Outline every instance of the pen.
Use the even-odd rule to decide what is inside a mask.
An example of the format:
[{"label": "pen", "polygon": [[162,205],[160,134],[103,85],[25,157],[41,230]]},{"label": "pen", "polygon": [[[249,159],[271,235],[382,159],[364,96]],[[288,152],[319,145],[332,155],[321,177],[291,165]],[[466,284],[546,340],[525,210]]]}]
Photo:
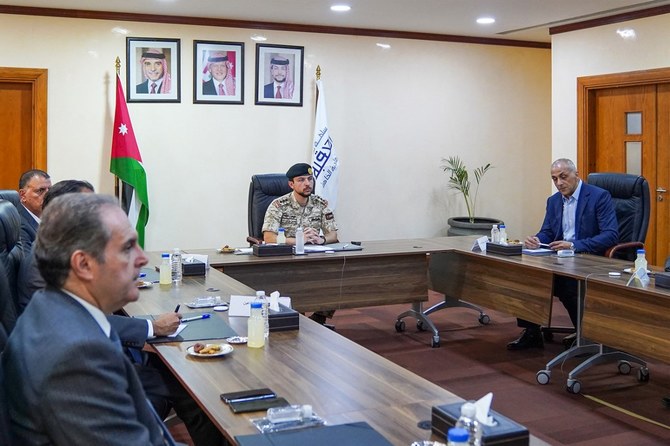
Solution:
[{"label": "pen", "polygon": [[540,243],[539,246],[543,248],[551,249],[550,245],[548,244]]},{"label": "pen", "polygon": [[272,394],[256,395],[247,397],[243,397],[234,399],[231,399],[226,402],[230,403],[237,403],[249,401],[262,400],[267,399],[271,399],[276,397],[276,394],[270,393]]},{"label": "pen", "polygon": [[180,308],[180,304],[178,304],[175,309],[174,312],[177,313],[178,313],[178,312]]},{"label": "pen", "polygon": [[197,320],[210,318],[210,314],[208,313],[206,313],[201,315],[188,318],[181,319],[181,322],[188,322]]},{"label": "pen", "polygon": [[344,244],[342,248],[344,249],[348,247],[349,246],[348,242],[347,244]]}]

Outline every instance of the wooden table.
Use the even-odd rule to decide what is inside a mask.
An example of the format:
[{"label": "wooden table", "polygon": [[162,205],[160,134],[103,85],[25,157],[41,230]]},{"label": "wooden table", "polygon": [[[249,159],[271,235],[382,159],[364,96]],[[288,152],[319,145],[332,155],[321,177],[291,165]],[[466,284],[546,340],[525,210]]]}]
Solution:
[{"label": "wooden table", "polygon": [[[219,398],[220,393],[264,387],[268,387],[295,404],[311,404],[317,414],[332,425],[365,420],[393,444],[408,445],[417,440],[435,439],[430,432],[416,427],[419,421],[430,419],[432,406],[462,401],[458,396],[418,376],[301,315],[300,330],[270,333],[269,343],[262,349],[253,349],[237,345],[231,354],[217,358],[198,358],[187,355],[186,350],[193,342],[156,344],[152,347],[229,440],[234,443],[234,436],[258,433],[248,420],[263,416],[263,412],[235,415]],[[141,291],[140,300],[124,307],[130,315],[152,314],[173,311],[176,305],[204,295],[219,295],[226,301],[231,294],[254,295],[253,289],[211,268],[206,277],[186,277],[181,287],[166,289],[156,286]],[[227,313],[213,312],[214,317],[222,317],[241,335],[246,334],[246,318],[229,317]],[[546,445],[540,440],[531,436],[531,445]],[[152,262],[158,262],[158,255],[151,255]],[[219,289],[212,293],[208,288]]]},{"label": "wooden table", "polygon": [[208,254],[210,266],[255,289],[264,290],[268,293],[278,290],[282,295],[292,297],[292,307],[300,312],[419,302],[427,300],[427,254],[453,249],[452,247],[436,243],[430,239],[408,239],[403,240],[363,241],[362,251],[345,251],[333,253],[312,253],[301,256],[258,257],[251,255],[222,254],[212,250],[187,250],[187,254]]}]

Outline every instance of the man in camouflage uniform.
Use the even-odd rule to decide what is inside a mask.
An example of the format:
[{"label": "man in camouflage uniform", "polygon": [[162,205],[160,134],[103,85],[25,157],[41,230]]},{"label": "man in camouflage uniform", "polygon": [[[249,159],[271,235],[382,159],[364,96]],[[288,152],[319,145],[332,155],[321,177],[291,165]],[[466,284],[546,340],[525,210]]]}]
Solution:
[{"label": "man in camouflage uniform", "polygon": [[[269,206],[266,212],[262,229],[264,241],[268,243],[276,243],[279,228],[285,228],[286,244],[295,245],[296,228],[302,227],[304,232],[304,239],[306,244],[315,244],[320,245],[337,242],[337,227],[332,210],[328,209],[328,201],[312,193],[314,189],[314,179],[311,165],[304,163],[299,163],[292,166],[286,174],[291,192],[274,200]],[[310,318],[322,324],[333,315],[334,311],[315,312]]]}]

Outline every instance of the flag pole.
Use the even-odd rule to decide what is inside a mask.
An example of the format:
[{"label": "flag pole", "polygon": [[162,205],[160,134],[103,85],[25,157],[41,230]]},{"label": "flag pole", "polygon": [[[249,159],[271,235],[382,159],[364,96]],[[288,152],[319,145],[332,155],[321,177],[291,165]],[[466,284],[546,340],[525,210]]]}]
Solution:
[{"label": "flag pole", "polygon": [[[120,200],[120,190],[119,177],[116,175],[114,175],[114,193],[116,198]],[[119,55],[116,59],[115,62],[115,66],[116,76],[118,77],[120,73],[120,68],[121,64]],[[116,84],[116,79],[114,80],[115,84]]]},{"label": "flag pole", "polygon": [[[317,65],[316,72],[316,80],[317,82],[320,80],[321,74],[321,70],[320,65]],[[316,99],[315,103],[318,103],[319,90],[317,85],[316,94]]]}]

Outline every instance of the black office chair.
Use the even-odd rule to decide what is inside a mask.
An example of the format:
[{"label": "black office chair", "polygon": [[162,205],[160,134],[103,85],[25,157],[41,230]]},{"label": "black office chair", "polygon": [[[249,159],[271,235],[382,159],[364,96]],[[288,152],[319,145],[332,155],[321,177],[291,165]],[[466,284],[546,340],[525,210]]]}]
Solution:
[{"label": "black office chair", "polygon": [[0,200],[0,273],[7,279],[8,285],[8,292],[2,291],[2,295],[0,295],[0,319],[7,333],[12,330],[16,321],[17,281],[17,276],[21,261],[23,257],[23,252],[19,244],[21,219],[15,206],[6,200]]},{"label": "black office chair", "polygon": [[642,176],[620,173],[590,173],[586,182],[592,185],[600,187],[610,192],[613,202],[619,226],[619,243],[608,250],[605,255],[609,257],[634,261],[637,249],[643,249],[649,223],[650,207],[650,193],[648,181]]},{"label": "black office chair", "polygon": [[257,174],[252,176],[249,189],[248,202],[248,235],[247,240],[251,245],[263,243],[262,227],[266,211],[269,205],[273,200],[290,192],[291,188],[288,185],[288,179],[285,174],[273,173],[271,174]]},{"label": "black office chair", "polygon": [[[590,173],[587,179],[588,183],[606,190],[611,194],[618,223],[619,243],[606,251],[606,257],[635,261],[637,249],[643,249],[649,222],[650,206],[650,197],[649,184],[643,176],[621,173]],[[554,327],[550,326],[541,328],[546,340],[551,340],[554,333],[574,333],[574,327]],[[575,336],[568,336],[564,342],[566,348],[571,346]]]},{"label": "black office chair", "polygon": [[19,193],[15,190],[0,190],[0,199],[6,200],[11,202],[17,209],[20,204],[20,198]]}]

